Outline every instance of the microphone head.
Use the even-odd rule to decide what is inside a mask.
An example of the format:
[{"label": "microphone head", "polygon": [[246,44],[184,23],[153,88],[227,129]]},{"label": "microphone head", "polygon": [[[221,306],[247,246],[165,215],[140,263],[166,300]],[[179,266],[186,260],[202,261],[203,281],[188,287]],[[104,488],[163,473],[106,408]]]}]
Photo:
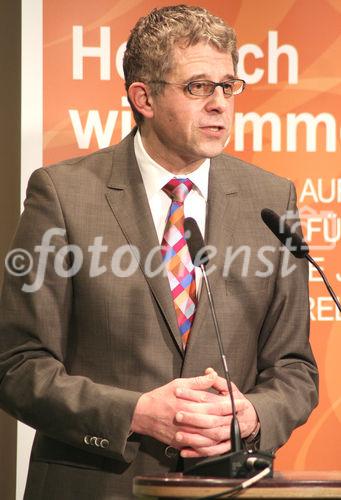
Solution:
[{"label": "microphone head", "polygon": [[304,258],[309,252],[309,248],[305,241],[296,233],[292,232],[290,226],[276,213],[270,209],[266,208],[261,210],[261,214],[262,220],[283,245],[287,247],[290,252],[297,258]]},{"label": "microphone head", "polygon": [[199,267],[202,265],[206,266],[209,261],[208,253],[205,249],[205,244],[199,228],[197,222],[193,218],[189,217],[184,220],[184,234],[187,244],[193,265]]}]

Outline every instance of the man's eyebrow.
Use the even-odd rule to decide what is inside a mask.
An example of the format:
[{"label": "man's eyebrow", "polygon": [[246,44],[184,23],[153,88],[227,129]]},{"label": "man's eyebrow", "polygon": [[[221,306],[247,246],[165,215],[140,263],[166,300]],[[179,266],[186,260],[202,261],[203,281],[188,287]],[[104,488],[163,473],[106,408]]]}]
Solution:
[{"label": "man's eyebrow", "polygon": [[[196,74],[192,75],[183,82],[187,83],[192,81],[203,80],[207,80],[211,81],[208,75],[204,73],[200,73],[202,74]],[[234,74],[227,73],[220,81],[224,81],[236,78]]]},{"label": "man's eyebrow", "polygon": [[199,74],[197,74],[191,75],[188,79],[187,77],[186,82],[188,82],[198,80],[203,80],[203,79],[207,80],[208,78],[207,74],[203,73]]}]

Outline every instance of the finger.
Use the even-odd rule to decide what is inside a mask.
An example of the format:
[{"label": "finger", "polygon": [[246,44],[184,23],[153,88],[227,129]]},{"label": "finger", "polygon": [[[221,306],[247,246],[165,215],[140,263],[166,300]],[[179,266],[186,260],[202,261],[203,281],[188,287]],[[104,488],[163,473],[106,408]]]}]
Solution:
[{"label": "finger", "polygon": [[177,448],[183,447],[183,446],[196,449],[196,448],[209,447],[219,444],[219,441],[217,441],[208,437],[204,436],[200,434],[191,433],[177,432],[175,436],[175,440]]},{"label": "finger", "polygon": [[177,387],[183,387],[192,389],[197,390],[202,390],[209,389],[213,384],[217,377],[216,371],[205,375],[189,378],[177,379]]},{"label": "finger", "polygon": [[241,399],[236,399],[235,402],[236,413],[241,413],[250,408],[250,402],[244,397]]},{"label": "finger", "polygon": [[[218,375],[214,383],[214,388],[219,391],[228,391],[226,379],[219,376]],[[205,374],[207,374],[218,373],[212,368],[210,367],[205,370]]]},{"label": "finger", "polygon": [[213,428],[202,428],[198,429],[191,427],[184,427],[180,426],[176,436],[178,436],[181,441],[181,446],[191,447],[193,448],[198,447],[189,441],[193,435],[199,435],[203,438],[206,438],[210,440],[212,444],[215,443],[217,444],[221,442],[226,441],[230,438],[230,425]]},{"label": "finger", "polygon": [[[219,392],[226,393],[230,392],[228,390],[226,378],[218,376],[217,377],[212,387],[218,391]],[[235,394],[241,394],[241,393],[237,387],[233,382],[231,382],[232,390]],[[210,367],[205,370],[205,374],[216,373],[214,369]]]},{"label": "finger", "polygon": [[203,447],[194,449],[190,448],[185,448],[181,450],[180,455],[184,458],[195,458],[207,456],[214,456],[222,454],[230,451],[231,447],[231,441],[226,441],[210,447]]},{"label": "finger", "polygon": [[232,389],[233,393],[236,398],[239,397],[244,397],[243,393],[239,390],[237,386],[232,382],[231,381]]},{"label": "finger", "polygon": [[[200,403],[186,400],[182,400],[178,399],[178,411],[184,411],[194,413],[198,413],[210,415],[223,416],[230,415],[232,414],[231,403],[230,399],[228,397],[220,395],[215,401],[205,402]],[[244,405],[242,405],[240,409],[244,409]]]},{"label": "finger", "polygon": [[[183,411],[190,413],[196,413],[208,415],[225,416],[232,414],[232,407],[230,398],[226,396],[218,395],[211,395],[214,397],[207,397],[211,400],[207,402],[190,401],[192,400],[179,398],[178,401],[178,409],[180,412]],[[250,406],[250,402],[245,398],[235,400],[236,413],[242,413],[246,411]]]},{"label": "finger", "polygon": [[[229,392],[226,380],[225,378],[218,376],[212,386],[215,390],[222,394],[227,395]],[[237,396],[243,395],[242,394],[234,383],[231,382],[232,390],[234,397],[239,397]]]},{"label": "finger", "polygon": [[217,376],[212,386],[212,388],[213,388],[217,391],[224,394],[228,394],[229,391],[228,390],[226,379],[219,376]]},{"label": "finger", "polygon": [[227,416],[213,415],[181,411],[176,413],[175,418],[176,423],[186,426],[201,428],[214,428],[218,427],[223,426],[229,427],[231,422],[231,416]]},{"label": "finger", "polygon": [[176,396],[179,398],[195,402],[218,402],[219,395],[210,392],[190,389],[185,387],[178,387],[175,391]]}]

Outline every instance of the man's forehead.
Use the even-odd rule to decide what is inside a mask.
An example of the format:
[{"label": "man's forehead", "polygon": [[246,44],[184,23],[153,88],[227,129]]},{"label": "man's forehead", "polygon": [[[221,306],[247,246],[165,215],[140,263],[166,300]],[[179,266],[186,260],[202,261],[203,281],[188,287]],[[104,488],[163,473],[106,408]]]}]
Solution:
[{"label": "man's forehead", "polygon": [[221,50],[210,44],[201,42],[195,45],[186,47],[179,45],[174,46],[172,56],[172,68],[171,73],[185,76],[193,74],[203,76],[207,74],[207,72],[211,73],[212,69],[225,75],[234,75],[232,57],[230,53],[225,50]]}]

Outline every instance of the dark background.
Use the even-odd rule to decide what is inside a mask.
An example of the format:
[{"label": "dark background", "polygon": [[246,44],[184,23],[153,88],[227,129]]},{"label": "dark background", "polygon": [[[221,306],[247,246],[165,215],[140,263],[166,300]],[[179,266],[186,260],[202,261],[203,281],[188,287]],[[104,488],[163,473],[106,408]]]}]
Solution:
[{"label": "dark background", "polygon": [[[18,222],[20,210],[20,104],[21,48],[21,0],[0,0],[0,149],[1,153],[0,170],[0,286],[3,278],[3,263],[13,235],[13,231]],[[0,410],[0,494],[1,500],[15,500],[16,435],[16,421]]]}]

